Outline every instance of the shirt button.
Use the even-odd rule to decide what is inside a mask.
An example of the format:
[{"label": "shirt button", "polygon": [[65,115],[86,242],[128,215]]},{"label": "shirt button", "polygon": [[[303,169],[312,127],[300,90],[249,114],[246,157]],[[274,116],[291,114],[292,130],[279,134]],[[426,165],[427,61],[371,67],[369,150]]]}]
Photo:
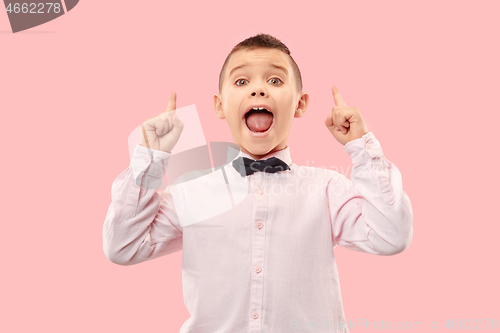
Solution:
[{"label": "shirt button", "polygon": [[252,313],[252,317],[255,319],[257,319],[259,315],[256,311],[253,311]]},{"label": "shirt button", "polygon": [[263,270],[262,269],[260,266],[256,266],[255,269],[256,272],[259,273]]},{"label": "shirt button", "polygon": [[365,145],[366,149],[371,149],[372,147],[373,146],[369,143],[366,143]]},{"label": "shirt button", "polygon": [[143,157],[143,161],[145,162],[149,162],[149,158],[147,157]]},{"label": "shirt button", "polygon": [[262,224],[264,223],[258,222],[257,225],[258,228],[261,229],[262,229],[264,225]]}]

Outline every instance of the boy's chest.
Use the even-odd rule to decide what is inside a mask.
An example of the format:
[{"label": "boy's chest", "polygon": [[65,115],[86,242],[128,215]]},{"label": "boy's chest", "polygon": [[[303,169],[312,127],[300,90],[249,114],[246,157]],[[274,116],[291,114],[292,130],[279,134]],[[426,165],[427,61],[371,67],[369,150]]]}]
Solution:
[{"label": "boy's chest", "polygon": [[[228,192],[234,197],[230,208],[208,219],[199,218],[199,222],[183,227],[183,244],[203,244],[220,247],[220,243],[224,243],[235,250],[249,249],[253,238],[254,243],[262,234],[268,243],[275,240],[280,242],[284,240],[296,244],[304,244],[319,238],[331,237],[331,228],[326,191],[326,184],[318,179],[296,179],[272,177],[250,178],[245,187],[228,187]],[[199,216],[203,216],[203,210],[198,210]]]},{"label": "boy's chest", "polygon": [[309,181],[305,182],[250,182],[248,194],[244,199],[232,208],[216,216],[183,228],[183,271],[190,276],[206,276],[206,271],[214,274],[214,284],[220,283],[217,277],[224,277],[223,281],[230,282],[233,278],[237,280],[242,276],[247,277],[249,267],[258,266],[269,275],[277,276],[278,272],[286,272],[304,265],[304,261],[310,261],[319,256],[328,257],[332,255],[333,243],[326,191],[320,184]]}]

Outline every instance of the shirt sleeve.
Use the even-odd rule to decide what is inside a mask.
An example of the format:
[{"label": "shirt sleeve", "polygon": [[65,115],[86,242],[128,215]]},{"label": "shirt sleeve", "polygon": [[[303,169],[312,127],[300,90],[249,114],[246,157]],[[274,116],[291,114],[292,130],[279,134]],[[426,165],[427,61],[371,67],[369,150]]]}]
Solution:
[{"label": "shirt sleeve", "polygon": [[353,168],[351,175],[351,180],[336,172],[330,180],[327,187],[328,202],[334,242],[334,247],[338,244],[352,250],[381,255],[393,255],[401,252],[408,248],[412,240],[413,232],[413,216],[411,204],[408,195],[403,191],[401,174],[397,167],[385,158],[380,143],[370,131],[361,138],[348,142],[343,148],[351,157]]},{"label": "shirt sleeve", "polygon": [[107,212],[103,228],[103,249],[106,256],[111,262],[122,265],[133,265],[181,250],[182,246],[182,230],[175,209],[169,186],[163,191],[157,192],[162,182],[171,153],[146,148],[137,144],[129,166],[112,182],[112,201]]}]

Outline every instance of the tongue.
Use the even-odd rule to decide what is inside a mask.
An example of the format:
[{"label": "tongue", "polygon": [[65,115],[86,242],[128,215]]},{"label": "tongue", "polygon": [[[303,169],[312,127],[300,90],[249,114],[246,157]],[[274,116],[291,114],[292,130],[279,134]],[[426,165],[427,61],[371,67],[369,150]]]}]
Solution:
[{"label": "tongue", "polygon": [[270,113],[263,111],[264,112],[255,111],[257,112],[253,112],[247,117],[246,122],[249,129],[255,132],[262,132],[267,130],[271,126],[273,119],[272,115]]}]

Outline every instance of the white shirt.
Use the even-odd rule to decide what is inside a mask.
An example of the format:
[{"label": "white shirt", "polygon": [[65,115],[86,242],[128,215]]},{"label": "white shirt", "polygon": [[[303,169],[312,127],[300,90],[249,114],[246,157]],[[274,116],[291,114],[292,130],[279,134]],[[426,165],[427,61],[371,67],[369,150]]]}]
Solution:
[{"label": "white shirt", "polygon": [[[119,265],[132,265],[182,250],[182,277],[184,301],[191,316],[180,329],[180,333],[268,333],[293,332],[305,323],[316,324],[306,329],[310,332],[347,332],[336,263],[333,249],[337,244],[353,250],[380,255],[392,255],[404,251],[411,243],[413,231],[412,224],[413,215],[410,200],[403,190],[401,175],[397,167],[385,158],[378,141],[370,131],[361,138],[347,143],[343,149],[350,155],[353,165],[351,180],[333,170],[302,166],[292,163],[289,147],[265,157],[277,156],[288,164],[291,170],[275,173],[258,172],[242,178],[230,163],[224,168],[228,179],[240,178],[241,182],[231,190],[233,194],[246,188],[248,194],[233,207],[217,215],[190,225],[182,223],[177,211],[204,210],[198,206],[190,203],[190,196],[173,199],[171,186],[157,193],[171,154],[137,145],[129,167],[116,178],[112,185],[112,200],[103,227],[104,253],[109,260]],[[240,151],[239,156],[251,157]]]}]

